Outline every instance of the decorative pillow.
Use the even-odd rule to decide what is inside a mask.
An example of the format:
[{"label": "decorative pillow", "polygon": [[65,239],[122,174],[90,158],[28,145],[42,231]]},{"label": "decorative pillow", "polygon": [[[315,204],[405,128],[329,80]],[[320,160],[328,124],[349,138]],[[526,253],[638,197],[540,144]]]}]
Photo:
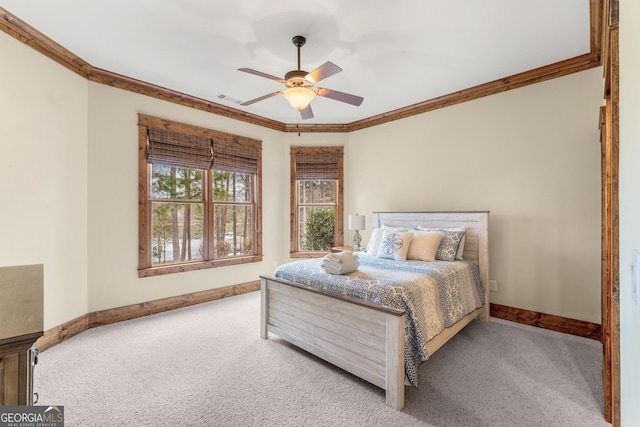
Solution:
[{"label": "decorative pillow", "polygon": [[406,232],[406,231],[410,231],[410,229],[406,227],[401,227],[391,226],[386,224],[382,224],[382,229],[387,230],[392,230]]},{"label": "decorative pillow", "polygon": [[407,259],[407,255],[413,234],[413,232],[404,232],[386,229],[383,229],[382,239],[380,245],[377,255],[380,258],[386,258],[405,261]]},{"label": "decorative pillow", "polygon": [[416,260],[434,262],[436,258],[436,252],[444,236],[443,232],[435,232],[417,231],[419,232],[414,232],[407,255],[407,260]]},{"label": "decorative pillow", "polygon": [[400,231],[405,232],[410,230],[403,228],[393,227],[383,224],[382,228],[374,228],[367,247],[366,252],[369,255],[373,256],[377,256],[381,241],[382,241],[382,235],[383,231]]},{"label": "decorative pillow", "polygon": [[377,256],[378,251],[382,240],[382,236],[383,230],[380,228],[374,228],[371,235],[366,251],[367,254],[373,256]]},{"label": "decorative pillow", "polygon": [[462,260],[463,258],[464,247],[466,238],[466,233],[465,233],[462,238],[458,247],[458,248],[456,256],[456,260]]},{"label": "decorative pillow", "polygon": [[[436,254],[436,260],[453,261],[457,259],[462,259],[462,253],[464,249],[463,242],[465,235],[465,229],[459,228],[458,229],[452,228],[453,229],[438,228],[418,227],[419,230],[445,233]],[[462,250],[459,249],[462,245]]]}]

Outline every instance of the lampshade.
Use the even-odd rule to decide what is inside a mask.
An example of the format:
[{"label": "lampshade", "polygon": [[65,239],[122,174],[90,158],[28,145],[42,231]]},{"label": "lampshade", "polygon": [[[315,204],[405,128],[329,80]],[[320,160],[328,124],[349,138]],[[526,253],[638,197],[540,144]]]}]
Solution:
[{"label": "lampshade", "polygon": [[307,107],[310,102],[316,95],[314,91],[308,88],[304,87],[292,87],[285,90],[283,94],[292,106],[299,111]]},{"label": "lampshade", "polygon": [[364,230],[365,228],[365,216],[361,216],[361,215],[356,214],[354,215],[349,215],[349,229],[352,230]]}]

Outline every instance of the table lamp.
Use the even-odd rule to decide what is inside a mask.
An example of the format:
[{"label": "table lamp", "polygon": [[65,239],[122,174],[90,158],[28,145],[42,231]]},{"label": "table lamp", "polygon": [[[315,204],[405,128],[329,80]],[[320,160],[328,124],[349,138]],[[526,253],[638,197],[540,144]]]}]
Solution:
[{"label": "table lamp", "polygon": [[358,230],[365,230],[365,216],[361,216],[356,213],[355,215],[349,215],[349,230],[355,230],[355,233],[353,237],[353,250],[358,251],[362,250],[360,244],[362,240]]}]

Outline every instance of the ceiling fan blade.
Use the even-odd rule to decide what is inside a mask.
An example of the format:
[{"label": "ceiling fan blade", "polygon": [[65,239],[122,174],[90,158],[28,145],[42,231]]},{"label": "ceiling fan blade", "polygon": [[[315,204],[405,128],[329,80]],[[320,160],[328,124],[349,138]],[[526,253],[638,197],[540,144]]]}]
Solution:
[{"label": "ceiling fan blade", "polygon": [[311,72],[304,77],[311,82],[318,82],[326,78],[338,73],[342,71],[340,67],[328,61]]},{"label": "ceiling fan blade", "polygon": [[240,105],[245,106],[270,98],[277,95],[281,94],[283,91],[278,91],[273,93],[272,93],[241,103]]},{"label": "ceiling fan blade", "polygon": [[286,82],[284,79],[265,73],[251,69],[247,68],[240,68],[237,70],[266,78],[277,81],[281,83],[285,83]]},{"label": "ceiling fan blade", "polygon": [[313,118],[314,117],[313,112],[311,106],[311,104],[308,104],[304,109],[300,110],[301,118],[302,119],[304,120]]},{"label": "ceiling fan blade", "polygon": [[356,106],[360,106],[364,99],[365,98],[334,90],[322,88],[315,88],[317,95],[328,98],[347,103]]}]

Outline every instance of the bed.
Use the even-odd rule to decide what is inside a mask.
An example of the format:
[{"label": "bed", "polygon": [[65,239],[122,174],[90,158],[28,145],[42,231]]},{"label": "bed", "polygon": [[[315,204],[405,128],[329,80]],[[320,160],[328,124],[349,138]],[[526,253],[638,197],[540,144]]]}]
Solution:
[{"label": "bed", "polygon": [[[341,276],[324,274],[329,284],[317,284],[312,276],[317,276],[318,260],[295,261],[286,267],[294,269],[292,273],[282,273],[279,267],[275,274],[283,277],[261,276],[261,337],[267,339],[271,333],[385,390],[387,404],[398,411],[404,407],[405,383],[416,385],[414,369],[474,319],[489,320],[488,264],[488,212],[378,212],[373,214],[373,227],[379,229],[383,227],[449,229],[465,229],[463,260],[449,263],[437,262],[430,266],[422,266],[422,262],[411,263],[412,268],[404,268],[402,261],[391,267],[382,260],[372,260],[362,253],[359,271],[343,276],[358,283],[358,276],[372,276],[382,272],[378,281],[383,282],[391,277],[407,276],[415,290],[435,280],[420,277],[439,275],[423,269],[435,268],[444,263],[449,273],[458,268],[471,271],[477,281],[481,301],[454,321],[449,321],[442,330],[422,333],[424,342],[415,336],[416,307],[421,307],[420,298],[411,296],[409,303],[367,297],[365,292],[334,289],[333,285]],[[425,351],[423,355],[411,356],[414,347]],[[393,273],[389,268],[402,268]]]}]

